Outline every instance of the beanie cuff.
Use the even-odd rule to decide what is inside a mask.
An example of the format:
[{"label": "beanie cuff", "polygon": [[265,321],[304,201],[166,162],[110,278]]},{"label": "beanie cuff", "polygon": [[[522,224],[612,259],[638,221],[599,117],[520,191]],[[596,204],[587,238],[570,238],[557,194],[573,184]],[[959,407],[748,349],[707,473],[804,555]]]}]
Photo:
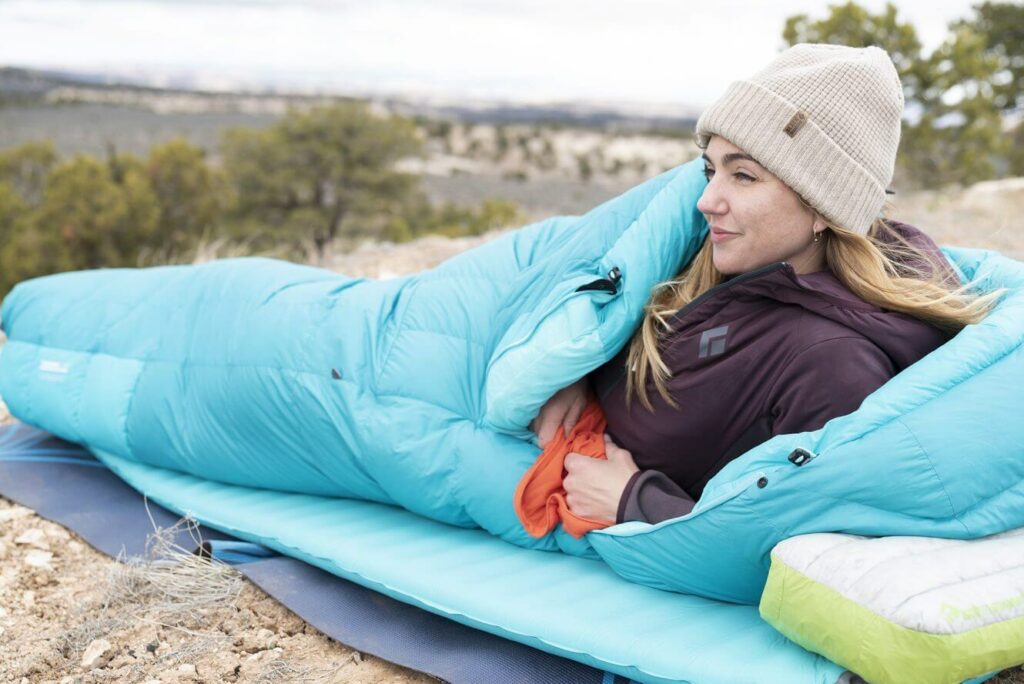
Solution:
[{"label": "beanie cuff", "polygon": [[875,218],[879,215],[885,200],[885,187],[879,184],[866,169],[834,142],[804,111],[805,119],[801,125],[791,126],[794,115],[800,110],[792,104],[756,83],[741,80],[732,83],[724,95],[702,114],[696,126],[697,142],[702,149],[706,148],[712,134],[718,134],[755,158],[762,166],[789,186],[827,219],[840,227],[865,235]]}]

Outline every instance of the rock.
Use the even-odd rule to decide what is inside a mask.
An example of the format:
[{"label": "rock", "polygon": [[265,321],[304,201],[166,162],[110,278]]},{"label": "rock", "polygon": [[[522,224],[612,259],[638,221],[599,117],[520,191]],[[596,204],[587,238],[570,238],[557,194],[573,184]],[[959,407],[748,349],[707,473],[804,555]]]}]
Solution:
[{"label": "rock", "polygon": [[241,645],[242,650],[250,652],[257,652],[271,649],[275,647],[277,642],[277,638],[274,632],[266,628],[262,628],[255,634],[242,634]]},{"label": "rock", "polygon": [[22,603],[26,608],[30,608],[34,607],[35,603],[35,591],[25,591],[22,596]]},{"label": "rock", "polygon": [[263,628],[258,631],[257,637],[264,645],[265,643],[264,649],[272,649],[276,646],[277,640],[276,634],[269,629]]},{"label": "rock", "polygon": [[190,663],[186,663],[178,666],[175,671],[175,675],[180,679],[193,679],[197,678],[197,673],[196,666]]},{"label": "rock", "polygon": [[87,671],[101,667],[107,663],[113,656],[113,648],[110,642],[105,639],[95,639],[86,648],[81,661],[81,667]]},{"label": "rock", "polygon": [[0,542],[0,561],[5,560],[8,556],[9,552],[7,547],[4,543]]},{"label": "rock", "polygon": [[43,550],[49,550],[49,544],[46,539],[45,534],[42,529],[36,528],[32,528],[22,533],[14,540],[16,544],[27,545]]},{"label": "rock", "polygon": [[18,568],[9,566],[0,573],[0,596],[4,595],[9,587],[17,581],[18,577]]},{"label": "rock", "polygon": [[25,564],[29,566],[46,570],[52,570],[51,561],[53,557],[52,553],[48,551],[44,551],[35,549],[30,551],[25,555],[24,560]]},{"label": "rock", "polygon": [[108,669],[116,671],[124,667],[133,665],[135,661],[133,657],[127,653],[122,652],[117,654],[106,666]]},{"label": "rock", "polygon": [[32,514],[31,510],[27,508],[15,505],[10,508],[0,510],[0,522],[4,522],[27,517]]},{"label": "rock", "polygon": [[45,570],[53,570],[51,563],[53,559],[53,552],[34,549],[26,553],[23,559],[24,563],[28,566]]},{"label": "rock", "polygon": [[353,651],[351,657],[353,662],[358,665],[362,663],[362,657],[360,651]]}]

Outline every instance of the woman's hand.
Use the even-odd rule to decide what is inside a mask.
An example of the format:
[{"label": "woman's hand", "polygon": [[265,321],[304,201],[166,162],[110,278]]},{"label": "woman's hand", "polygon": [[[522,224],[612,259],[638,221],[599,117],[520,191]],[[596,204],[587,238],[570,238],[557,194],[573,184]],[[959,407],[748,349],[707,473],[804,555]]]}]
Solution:
[{"label": "woman's hand", "polygon": [[563,481],[563,485],[566,491],[566,501],[572,513],[586,518],[611,520],[615,521],[619,502],[626,485],[633,474],[639,470],[634,461],[630,452],[618,446],[605,434],[605,443],[607,460],[592,458],[582,454],[572,452],[567,455],[564,462],[567,474]]},{"label": "woman's hand", "polygon": [[556,392],[544,405],[529,426],[538,436],[538,444],[543,449],[555,435],[559,425],[563,426],[564,431],[567,436],[584,411],[586,404],[587,377],[585,376],[577,382]]}]

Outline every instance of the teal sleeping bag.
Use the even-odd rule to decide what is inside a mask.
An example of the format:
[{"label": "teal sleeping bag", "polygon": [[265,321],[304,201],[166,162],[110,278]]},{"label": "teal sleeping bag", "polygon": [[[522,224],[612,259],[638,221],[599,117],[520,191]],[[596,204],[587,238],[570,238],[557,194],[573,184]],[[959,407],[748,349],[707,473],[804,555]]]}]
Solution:
[{"label": "teal sleeping bag", "polygon": [[[970,538],[1024,526],[1024,421],[1020,420],[1024,379],[1024,265],[991,251],[943,248],[964,279],[977,279],[981,289],[1007,288],[997,310],[876,390],[857,411],[814,432],[778,436],[733,461],[710,481],[692,514],[655,525],[628,522],[574,540],[560,529],[538,540],[526,535],[513,512],[512,493],[539,452],[526,426],[550,394],[610,359],[630,339],[654,284],[674,275],[698,250],[707,229],[695,204],[705,185],[700,158],[659,175],[579,217],[556,217],[522,228],[417,275],[381,281],[353,278],[320,269],[262,258],[227,259],[201,265],[67,272],[22,282],[3,301],[2,323],[9,339],[0,356],[0,394],[19,419],[114,458],[235,486],[393,504],[436,521],[464,528],[478,527],[512,544],[602,559],[613,571],[638,584],[738,603],[756,604],[767,577],[771,547],[790,536],[819,531]],[[787,458],[799,446],[815,457],[801,466]]]}]

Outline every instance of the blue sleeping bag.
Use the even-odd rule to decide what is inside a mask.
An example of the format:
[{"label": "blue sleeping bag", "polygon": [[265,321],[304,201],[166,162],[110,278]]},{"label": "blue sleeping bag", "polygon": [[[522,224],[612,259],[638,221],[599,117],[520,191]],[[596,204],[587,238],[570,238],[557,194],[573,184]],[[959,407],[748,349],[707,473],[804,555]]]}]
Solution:
[{"label": "blue sleeping bag", "polygon": [[[793,535],[825,530],[874,535],[928,535],[969,538],[1024,526],[1024,351],[1024,265],[991,251],[943,248],[963,278],[1009,291],[993,313],[888,382],[853,412],[813,432],[778,436],[733,461],[710,481],[692,514],[656,525],[626,523],[574,540],[560,529],[538,540],[526,535],[513,512],[512,493],[539,453],[526,426],[549,395],[610,359],[631,337],[653,285],[674,275],[701,245],[707,228],[695,204],[705,185],[700,158],[657,176],[579,217],[556,217],[527,226],[416,275],[382,281],[354,278],[311,267],[262,258],[227,259],[201,265],[71,272],[22,282],[3,300],[2,323],[9,339],[0,356],[0,393],[15,417],[114,458],[231,485],[394,504],[452,526],[481,528],[513,544],[600,559],[632,582],[739,603],[756,604],[766,580],[772,546]],[[799,446],[815,457],[801,466],[787,458]]]}]

